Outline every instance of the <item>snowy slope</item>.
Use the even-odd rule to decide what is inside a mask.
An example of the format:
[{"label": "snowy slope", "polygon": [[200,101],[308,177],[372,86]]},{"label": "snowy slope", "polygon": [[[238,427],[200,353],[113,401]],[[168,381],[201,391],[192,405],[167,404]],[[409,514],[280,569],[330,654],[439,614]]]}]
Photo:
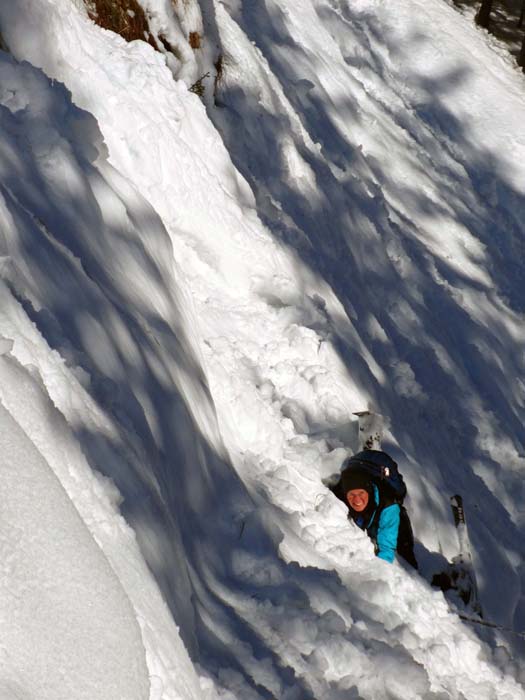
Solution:
[{"label": "snowy slope", "polygon": [[[0,436],[2,447],[2,473],[3,493],[1,518],[2,542],[1,618],[2,624],[2,667],[0,693],[2,698],[24,697],[101,699],[111,697],[148,698],[148,686],[144,653],[138,626],[127,596],[104,555],[97,546],[68,496],[34,443],[2,405],[0,409]],[[14,382],[25,399],[45,401],[31,385],[33,381],[12,360],[1,358],[2,383]],[[34,423],[33,432],[42,432],[39,423]],[[95,675],[89,667],[97,668]],[[54,410],[46,404],[47,411]]]},{"label": "snowy slope", "polygon": [[[344,509],[322,484],[355,446],[353,412],[371,404],[392,419],[386,446],[405,472],[424,573],[455,552],[447,496],[460,489],[467,501],[484,608],[491,619],[515,629],[525,629],[523,550],[523,352],[524,138],[519,131],[525,111],[524,78],[486,44],[483,35],[441,2],[318,1],[211,3],[144,3],[173,42],[194,28],[205,33],[202,51],[181,50],[180,67],[142,42],[130,43],[92,24],[80,2],[19,0],[0,4],[0,32],[15,59],[1,55],[2,296],[0,330],[7,356],[1,360],[2,429],[38,476],[56,523],[78,542],[79,560],[72,581],[46,555],[51,537],[37,539],[36,587],[49,581],[67,604],[79,582],[93,593],[98,625],[107,636],[93,653],[90,624],[81,624],[79,645],[62,640],[69,697],[133,698],[211,698],[521,698],[519,639],[501,632],[466,627],[421,576],[376,560],[366,537],[347,524]],[[60,697],[55,679],[38,692],[42,671],[27,664],[26,647],[50,666],[56,655],[42,622],[28,642],[19,636],[19,621],[3,614],[11,656],[1,679],[7,697]],[[186,88],[222,54],[225,69],[214,101],[211,75],[204,105]],[[99,672],[96,653],[111,663],[114,623],[122,643],[121,673]],[[48,517],[36,511],[15,519],[26,539]],[[13,592],[31,574],[7,569],[2,573],[2,587]],[[85,614],[85,606],[64,606],[65,621]],[[57,601],[44,599],[43,616],[50,620]],[[7,552],[19,546],[15,536],[2,541]],[[57,552],[63,568],[72,555]]]},{"label": "snowy slope", "polygon": [[[27,436],[18,451],[21,466],[36,451],[48,472],[54,473],[69,498],[69,508],[85,527],[76,536],[68,509],[52,493],[60,488],[32,476],[35,513],[30,517],[19,512],[12,533],[24,533],[29,543],[43,529],[33,547],[33,568],[1,581],[16,597],[22,575],[26,577],[39,595],[53,584],[55,591],[48,607],[41,598],[42,618],[54,620],[60,600],[74,598],[82,615],[93,614],[92,631],[88,622],[73,636],[64,635],[64,625],[79,625],[79,611],[65,608],[50,639],[42,621],[28,629],[20,615],[12,617],[8,598],[4,598],[2,620],[7,652],[11,654],[8,631],[29,637],[19,659],[13,654],[11,676],[28,675],[27,697],[51,698],[64,697],[148,697],[149,682],[146,672],[146,648],[150,675],[167,664],[174,648],[179,650],[179,669],[186,663],[190,671],[170,688],[188,685],[187,697],[198,697],[198,682],[173,622],[144,562],[133,533],[117,511],[122,495],[96,471],[125,470],[136,464],[138,483],[154,479],[141,461],[145,446],[133,441],[133,405],[128,407],[126,440],[123,444],[118,416],[103,410],[115,400],[116,382],[97,371],[98,363],[116,371],[118,351],[131,362],[139,359],[129,315],[135,290],[120,277],[118,266],[148,261],[133,220],[148,216],[150,240],[155,239],[154,221],[162,241],[163,229],[155,214],[109,166],[94,169],[91,162],[103,148],[94,118],[72,106],[67,92],[29,65],[19,65],[2,56],[2,148],[2,274],[0,322],[7,357],[2,358],[0,400],[12,419],[1,422],[4,430],[10,432],[13,418]],[[163,543],[153,541],[157,555],[176,568],[178,588],[183,593],[185,565],[168,527],[163,528]],[[159,521],[160,506],[153,499],[143,503],[140,514],[144,539]],[[57,678],[42,682],[33,660],[37,655],[43,667],[62,669]],[[140,289],[161,306],[153,275]],[[3,545],[22,549],[17,556],[27,560],[28,551],[18,536]],[[81,357],[76,338],[82,338],[95,354]],[[103,552],[84,544],[86,527]],[[39,515],[36,504],[48,502],[45,518]],[[107,332],[110,328],[116,342],[113,354]],[[90,395],[93,387],[103,402],[99,405]],[[69,532],[69,539],[52,544],[63,533]],[[159,501],[157,483],[149,487]],[[70,657],[61,661],[61,645]],[[142,351],[147,355],[147,342],[140,340]],[[162,292],[165,296],[174,285],[172,281]],[[85,591],[77,582],[83,573]],[[111,255],[111,246],[116,246],[120,254]],[[79,551],[73,559],[69,550]]]}]

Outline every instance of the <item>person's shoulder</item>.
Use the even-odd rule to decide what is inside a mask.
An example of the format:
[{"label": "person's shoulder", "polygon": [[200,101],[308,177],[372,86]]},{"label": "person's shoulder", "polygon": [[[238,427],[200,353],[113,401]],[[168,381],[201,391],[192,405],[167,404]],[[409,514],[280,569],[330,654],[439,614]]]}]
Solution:
[{"label": "person's shoulder", "polygon": [[382,510],[382,512],[396,513],[399,514],[401,509],[400,505],[397,503],[392,501],[388,504],[384,504]]},{"label": "person's shoulder", "polygon": [[389,525],[398,524],[400,520],[400,514],[401,510],[399,504],[393,502],[388,505],[384,505],[381,511],[379,520],[381,525]]},{"label": "person's shoulder", "polygon": [[397,502],[389,487],[377,480],[374,480],[380,502],[380,507],[385,508],[389,507],[392,505],[397,505]]}]

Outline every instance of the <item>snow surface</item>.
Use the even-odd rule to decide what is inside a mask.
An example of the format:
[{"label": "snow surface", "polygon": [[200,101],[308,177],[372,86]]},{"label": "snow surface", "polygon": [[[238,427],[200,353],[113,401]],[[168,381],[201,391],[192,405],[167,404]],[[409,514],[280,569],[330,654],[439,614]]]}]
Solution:
[{"label": "snow surface", "polygon": [[[523,699],[523,640],[505,631],[466,624],[427,580],[457,548],[447,497],[459,490],[465,499],[483,608],[488,619],[517,631],[525,629],[524,345],[525,79],[486,36],[441,0],[355,0],[190,2],[144,1],[154,31],[178,46],[178,57],[158,53],[143,41],[130,42],[93,24],[80,0],[0,1],[0,34],[10,53],[0,53],[0,442],[2,446],[0,698],[86,698],[344,700],[350,698]],[[348,523],[344,507],[324,486],[357,445],[355,412],[370,405],[391,419],[384,446],[398,460],[410,490],[408,505],[418,540],[421,574],[375,559],[369,538]],[[209,71],[203,103],[187,88]],[[202,49],[192,50],[185,39],[192,30],[203,34]],[[221,55],[224,75],[214,86],[214,64]]]}]

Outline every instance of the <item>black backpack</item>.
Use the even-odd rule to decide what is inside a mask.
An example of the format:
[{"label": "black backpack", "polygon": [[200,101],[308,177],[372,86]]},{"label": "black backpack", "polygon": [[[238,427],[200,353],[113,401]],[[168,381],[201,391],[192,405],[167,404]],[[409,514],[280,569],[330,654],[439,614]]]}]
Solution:
[{"label": "black backpack", "polygon": [[398,469],[397,463],[385,452],[376,450],[364,450],[346,459],[342,466],[342,471],[353,468],[371,475],[370,476],[386,491],[393,501],[401,505],[407,493],[407,489],[403,478]]}]

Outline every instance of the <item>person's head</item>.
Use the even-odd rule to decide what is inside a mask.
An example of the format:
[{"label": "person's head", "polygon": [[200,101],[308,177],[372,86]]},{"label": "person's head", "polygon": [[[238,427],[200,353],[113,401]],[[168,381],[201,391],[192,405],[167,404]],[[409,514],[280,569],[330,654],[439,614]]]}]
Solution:
[{"label": "person's head", "polygon": [[365,511],[369,504],[373,493],[373,486],[369,475],[358,470],[350,468],[344,471],[342,475],[342,483],[344,495],[349,506],[354,512],[359,513]]},{"label": "person's head", "polygon": [[358,488],[349,490],[346,494],[346,498],[349,505],[354,511],[359,512],[363,512],[367,508],[369,501],[369,495],[367,490]]}]

